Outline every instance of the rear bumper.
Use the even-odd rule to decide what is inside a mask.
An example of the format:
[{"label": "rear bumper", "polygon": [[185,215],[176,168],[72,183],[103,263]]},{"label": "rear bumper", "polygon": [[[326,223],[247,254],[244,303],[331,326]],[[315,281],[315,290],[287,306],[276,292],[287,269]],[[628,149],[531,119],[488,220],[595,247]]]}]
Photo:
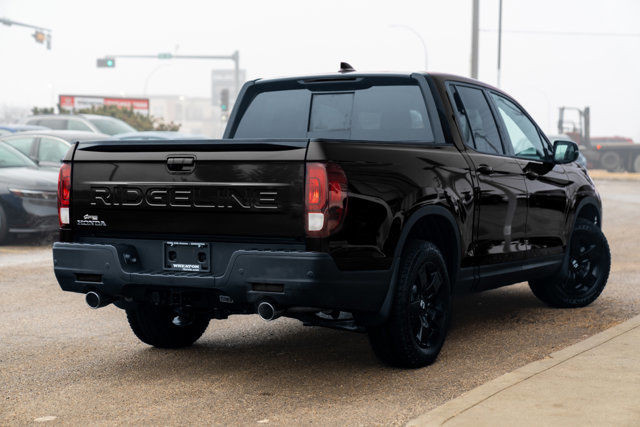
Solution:
[{"label": "rear bumper", "polygon": [[[332,258],[326,253],[284,250],[261,250],[232,248],[224,258],[223,266],[208,274],[161,271],[145,269],[145,261],[162,255],[162,249],[150,251],[149,246],[139,245],[134,241],[131,245],[86,243],[54,243],[53,249],[54,269],[57,280],[63,290],[84,293],[94,289],[112,297],[126,295],[127,287],[182,288],[210,290],[230,298],[236,307],[254,306],[258,301],[268,298],[283,307],[310,307],[361,312],[378,312],[386,296],[390,276],[389,271],[342,271],[337,268]],[[135,247],[139,255],[141,265],[131,266],[124,263],[123,252],[128,248]],[[224,252],[223,248],[217,248],[212,244],[214,251]],[[265,285],[277,285],[268,287],[270,291],[264,291]]]}]

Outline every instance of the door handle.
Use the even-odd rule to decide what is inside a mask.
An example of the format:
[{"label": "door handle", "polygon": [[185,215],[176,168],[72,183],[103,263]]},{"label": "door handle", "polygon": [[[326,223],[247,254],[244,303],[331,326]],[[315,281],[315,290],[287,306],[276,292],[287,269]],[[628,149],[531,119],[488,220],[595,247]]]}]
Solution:
[{"label": "door handle", "polygon": [[489,175],[493,173],[494,171],[492,167],[488,165],[484,164],[482,164],[477,167],[477,172],[482,174]]},{"label": "door handle", "polygon": [[195,166],[195,157],[169,157],[167,160],[167,167],[170,172],[189,172],[193,170]]},{"label": "door handle", "polygon": [[529,179],[531,180],[535,180],[535,179],[539,178],[539,174],[533,171],[529,170],[530,171],[525,172],[525,176]]}]

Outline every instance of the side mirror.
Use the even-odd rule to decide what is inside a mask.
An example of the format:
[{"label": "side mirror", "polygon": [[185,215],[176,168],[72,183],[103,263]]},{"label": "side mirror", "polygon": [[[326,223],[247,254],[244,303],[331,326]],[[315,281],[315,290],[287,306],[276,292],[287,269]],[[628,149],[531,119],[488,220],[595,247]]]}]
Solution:
[{"label": "side mirror", "polygon": [[579,148],[577,144],[572,141],[562,140],[555,140],[553,147],[553,159],[556,164],[564,164],[573,162],[578,159],[579,153]]}]

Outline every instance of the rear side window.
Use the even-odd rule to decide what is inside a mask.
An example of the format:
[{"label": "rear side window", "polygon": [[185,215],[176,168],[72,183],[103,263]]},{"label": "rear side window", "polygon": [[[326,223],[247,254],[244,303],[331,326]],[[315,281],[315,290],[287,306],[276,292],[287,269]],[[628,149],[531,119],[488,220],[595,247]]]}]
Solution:
[{"label": "rear side window", "polygon": [[35,124],[46,127],[50,129],[59,130],[67,130],[68,120],[64,119],[49,118],[47,119],[39,119]]},{"label": "rear side window", "polygon": [[403,141],[434,142],[434,137],[423,97],[419,87],[415,85],[389,85],[336,93],[320,92],[312,92],[306,89],[263,92],[257,95],[242,117],[234,136],[236,138],[333,138],[375,141]]},{"label": "rear side window", "polygon": [[464,86],[455,86],[464,107],[464,111],[470,131],[475,150],[484,153],[501,155],[505,154],[501,141],[496,123],[486,98],[481,90]]},{"label": "rear side window", "polygon": [[43,162],[57,163],[61,162],[69,148],[69,144],[59,140],[52,138],[42,137],[39,144],[38,153],[38,161]]}]

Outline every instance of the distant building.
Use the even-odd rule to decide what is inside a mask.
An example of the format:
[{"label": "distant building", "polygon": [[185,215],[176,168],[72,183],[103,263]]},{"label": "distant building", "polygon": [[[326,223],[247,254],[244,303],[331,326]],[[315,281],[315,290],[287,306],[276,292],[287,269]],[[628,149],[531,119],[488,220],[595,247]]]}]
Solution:
[{"label": "distant building", "polygon": [[191,97],[172,95],[156,95],[149,96],[150,102],[150,114],[155,117],[160,118],[168,122],[172,121],[181,125],[180,131],[193,134],[201,134],[209,137],[218,138],[222,136],[226,123],[222,123],[220,108],[212,105],[212,99],[203,97]]}]

